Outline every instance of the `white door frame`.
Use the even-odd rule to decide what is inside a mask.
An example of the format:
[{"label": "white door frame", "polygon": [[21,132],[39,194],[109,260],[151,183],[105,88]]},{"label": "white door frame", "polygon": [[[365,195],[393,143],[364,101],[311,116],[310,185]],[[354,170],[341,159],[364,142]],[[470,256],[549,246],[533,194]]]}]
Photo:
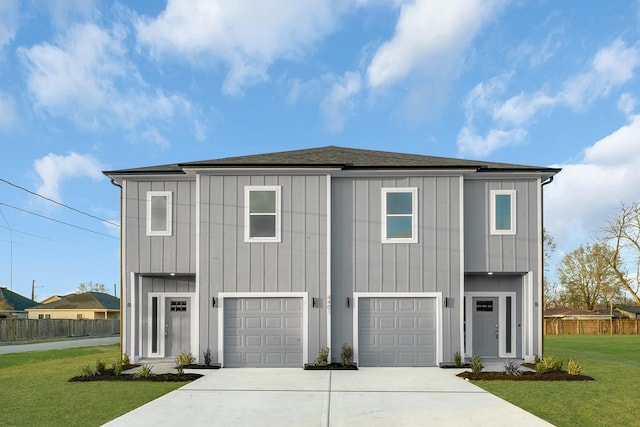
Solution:
[{"label": "white door frame", "polygon": [[219,292],[217,305],[218,307],[218,361],[223,368],[224,366],[224,299],[227,298],[302,298],[302,336],[303,366],[308,363],[308,292]]},{"label": "white door frame", "polygon": [[[165,358],[165,336],[163,332],[166,319],[166,313],[165,311],[167,298],[184,298],[189,300],[190,322],[190,340],[191,354],[196,345],[196,341],[197,329],[193,326],[197,325],[195,316],[194,303],[195,300],[193,292],[149,292],[147,300],[147,344],[145,357],[150,358]],[[157,321],[158,341],[158,353],[151,353],[152,341],[152,310],[151,312],[152,300],[153,297],[158,297],[158,317]],[[142,330],[142,323],[140,327]]]},{"label": "white door frame", "polygon": [[443,360],[443,345],[442,322],[442,292],[437,292],[353,292],[353,363],[359,364],[359,339],[358,335],[359,317],[359,298],[436,298],[435,308],[436,328],[436,365],[439,365]]},{"label": "white door frame", "polygon": [[[516,297],[516,292],[471,291],[464,293],[466,301],[465,313],[466,323],[466,334],[465,357],[473,357],[473,351],[473,298],[487,298],[489,297],[498,298],[498,310],[499,320],[498,337],[499,341],[498,352],[498,357],[503,358],[512,358],[516,357],[517,338],[516,329],[517,310]],[[507,338],[505,334],[506,328],[506,301],[507,297],[511,297],[511,333],[512,351],[508,353],[506,351]]]}]

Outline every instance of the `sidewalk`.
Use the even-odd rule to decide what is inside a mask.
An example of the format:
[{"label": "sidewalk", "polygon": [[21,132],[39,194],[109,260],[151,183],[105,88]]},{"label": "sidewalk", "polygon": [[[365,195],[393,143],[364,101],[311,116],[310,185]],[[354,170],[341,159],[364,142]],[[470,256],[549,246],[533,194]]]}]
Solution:
[{"label": "sidewalk", "polygon": [[112,336],[108,337],[74,338],[53,341],[20,343],[16,342],[0,343],[0,354],[20,353],[25,352],[61,349],[95,346],[117,344],[121,341],[119,336]]}]

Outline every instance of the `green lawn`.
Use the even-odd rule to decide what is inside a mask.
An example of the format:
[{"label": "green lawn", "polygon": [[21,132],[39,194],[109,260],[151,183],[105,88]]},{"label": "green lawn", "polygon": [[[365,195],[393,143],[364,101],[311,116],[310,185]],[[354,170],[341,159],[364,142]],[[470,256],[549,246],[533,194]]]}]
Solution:
[{"label": "green lawn", "polygon": [[78,374],[82,366],[100,359],[110,364],[118,356],[118,345],[105,346],[0,355],[0,381],[1,399],[0,424],[4,426],[31,426],[35,425],[58,426],[98,426],[177,388],[186,383],[178,382],[68,382],[68,379]]},{"label": "green lawn", "polygon": [[482,381],[473,382],[478,386],[540,417],[557,426],[594,426],[637,425],[639,421],[637,406],[637,389],[640,378],[640,336],[635,335],[619,336],[568,335],[545,337],[545,354],[563,358],[565,368],[570,356],[583,366],[583,374],[593,377],[596,381],[588,382],[536,382]]}]

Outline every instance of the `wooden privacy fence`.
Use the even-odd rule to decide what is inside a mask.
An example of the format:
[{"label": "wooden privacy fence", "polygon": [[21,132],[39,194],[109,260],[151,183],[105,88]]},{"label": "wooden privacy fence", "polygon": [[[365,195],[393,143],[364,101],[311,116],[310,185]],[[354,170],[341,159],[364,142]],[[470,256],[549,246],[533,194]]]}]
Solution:
[{"label": "wooden privacy fence", "polygon": [[11,341],[29,339],[36,339],[60,337],[105,336],[115,335],[119,333],[120,323],[120,319],[21,319],[0,319],[0,341]]},{"label": "wooden privacy fence", "polygon": [[[590,334],[594,335],[603,334],[638,335],[640,331],[640,319],[614,319],[611,321],[608,319],[587,319],[583,320],[577,319],[544,319],[544,335]],[[610,330],[613,326],[613,331]]]}]

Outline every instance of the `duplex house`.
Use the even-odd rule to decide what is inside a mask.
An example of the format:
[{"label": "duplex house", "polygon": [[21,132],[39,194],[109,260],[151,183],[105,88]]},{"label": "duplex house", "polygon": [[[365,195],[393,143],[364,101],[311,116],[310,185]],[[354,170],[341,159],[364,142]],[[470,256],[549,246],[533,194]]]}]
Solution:
[{"label": "duplex house", "polygon": [[322,345],[331,348],[330,361],[340,361],[340,348],[345,342],[354,349],[354,361],[361,366],[433,366],[453,360],[455,354],[531,360],[542,351],[542,189],[560,169],[456,159],[328,146],[317,148],[103,172],[122,190],[122,349],[135,361],[171,358],[182,352],[192,352],[199,360],[208,349],[223,367],[270,366],[300,367],[314,360]]}]

